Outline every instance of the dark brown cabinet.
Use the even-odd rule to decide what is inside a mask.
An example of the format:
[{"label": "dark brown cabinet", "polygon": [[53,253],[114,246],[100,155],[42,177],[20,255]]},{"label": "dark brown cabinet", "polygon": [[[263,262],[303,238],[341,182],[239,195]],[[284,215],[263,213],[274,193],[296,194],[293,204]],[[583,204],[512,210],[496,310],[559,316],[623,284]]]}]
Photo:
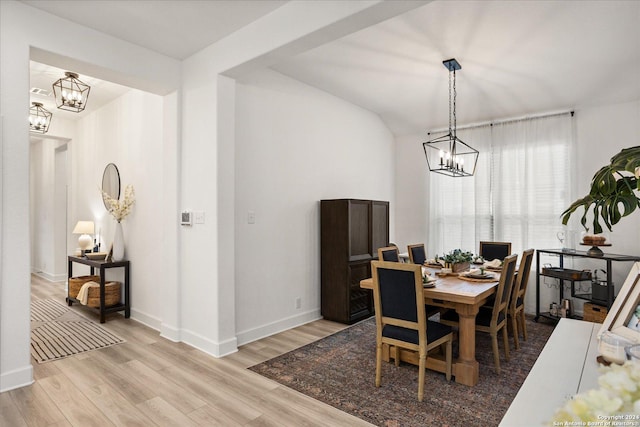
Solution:
[{"label": "dark brown cabinet", "polygon": [[351,324],[374,314],[372,292],[360,288],[360,280],[371,277],[370,261],[377,258],[377,249],[389,245],[389,202],[351,199],[321,200],[321,313],[325,319]]}]

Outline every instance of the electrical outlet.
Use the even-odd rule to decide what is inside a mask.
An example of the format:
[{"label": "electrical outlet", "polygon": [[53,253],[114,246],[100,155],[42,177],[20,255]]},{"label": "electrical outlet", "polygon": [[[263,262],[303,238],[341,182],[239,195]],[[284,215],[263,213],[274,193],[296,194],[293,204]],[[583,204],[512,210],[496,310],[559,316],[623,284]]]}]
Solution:
[{"label": "electrical outlet", "polygon": [[194,220],[195,224],[204,224],[205,222],[205,212],[203,211],[195,211],[193,212],[194,216]]},{"label": "electrical outlet", "polygon": [[295,308],[297,309],[301,309],[301,298],[299,297],[298,296],[295,300]]},{"label": "electrical outlet", "polygon": [[250,224],[255,224],[256,217],[254,211],[248,211],[247,218],[247,223]]}]

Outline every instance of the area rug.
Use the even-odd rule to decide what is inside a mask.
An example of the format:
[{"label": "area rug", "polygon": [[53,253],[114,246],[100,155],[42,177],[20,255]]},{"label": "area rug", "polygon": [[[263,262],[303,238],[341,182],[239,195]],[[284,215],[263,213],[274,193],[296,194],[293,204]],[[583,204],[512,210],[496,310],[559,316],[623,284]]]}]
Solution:
[{"label": "area rug", "polygon": [[[383,363],[381,388],[375,388],[375,320],[370,318],[335,334],[250,368],[253,371],[378,426],[390,427],[463,426],[497,426],[504,415],[553,330],[553,326],[527,319],[528,341],[520,341],[521,349],[515,352],[511,341],[511,359],[506,363],[500,337],[501,373],[497,374],[494,365],[489,334],[478,333],[476,340],[476,357],[480,365],[479,383],[472,387],[446,381],[444,374],[427,370],[425,385],[425,396],[422,403],[417,400],[418,378],[417,367],[403,363],[398,367],[391,363]],[[458,346],[454,343],[454,357]]]},{"label": "area rug", "polygon": [[74,312],[67,306],[55,300],[46,299],[31,302],[31,355],[39,363],[55,360],[88,351],[108,347],[126,341],[92,321]]}]

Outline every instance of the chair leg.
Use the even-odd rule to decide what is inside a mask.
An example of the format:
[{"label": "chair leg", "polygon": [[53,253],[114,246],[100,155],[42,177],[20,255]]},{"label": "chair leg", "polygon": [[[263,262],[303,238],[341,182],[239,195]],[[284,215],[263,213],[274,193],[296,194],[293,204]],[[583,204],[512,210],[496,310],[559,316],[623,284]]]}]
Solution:
[{"label": "chair leg", "polygon": [[518,321],[517,319],[518,315],[517,313],[512,316],[510,316],[510,319],[512,323],[512,329],[514,340],[514,346],[516,350],[520,350],[519,338]]},{"label": "chair leg", "polygon": [[524,308],[520,313],[520,321],[519,323],[521,326],[523,334],[523,337],[524,341],[527,341],[527,331],[525,319]]},{"label": "chair leg", "polygon": [[500,374],[500,367],[499,354],[497,338],[497,332],[495,332],[491,334],[492,345],[494,358],[494,362],[496,369],[497,373]]},{"label": "chair leg", "polygon": [[426,363],[426,354],[420,354],[419,359],[419,372],[418,395],[418,401],[423,402],[424,390],[425,375]]},{"label": "chair leg", "polygon": [[449,381],[451,380],[452,370],[452,340],[448,340],[446,344],[446,349],[445,353],[446,361],[446,380]]},{"label": "chair leg", "polygon": [[509,343],[508,339],[508,335],[506,325],[502,328],[503,340],[505,348],[505,358],[507,362],[510,360]]},{"label": "chair leg", "polygon": [[381,375],[382,353],[382,345],[383,344],[379,343],[376,346],[376,364],[375,385],[376,387],[380,387],[381,383]]}]

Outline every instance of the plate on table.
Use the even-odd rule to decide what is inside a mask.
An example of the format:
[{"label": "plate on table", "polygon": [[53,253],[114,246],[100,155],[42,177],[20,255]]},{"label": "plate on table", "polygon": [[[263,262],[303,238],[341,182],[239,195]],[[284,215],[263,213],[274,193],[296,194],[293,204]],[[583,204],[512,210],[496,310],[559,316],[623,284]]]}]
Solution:
[{"label": "plate on table", "polygon": [[441,268],[444,267],[440,264],[437,264],[427,263],[425,261],[424,265],[427,267],[432,268]]},{"label": "plate on table", "polygon": [[494,278],[494,275],[490,273],[484,272],[486,273],[469,273],[464,276],[467,277],[475,279],[489,279]]}]

